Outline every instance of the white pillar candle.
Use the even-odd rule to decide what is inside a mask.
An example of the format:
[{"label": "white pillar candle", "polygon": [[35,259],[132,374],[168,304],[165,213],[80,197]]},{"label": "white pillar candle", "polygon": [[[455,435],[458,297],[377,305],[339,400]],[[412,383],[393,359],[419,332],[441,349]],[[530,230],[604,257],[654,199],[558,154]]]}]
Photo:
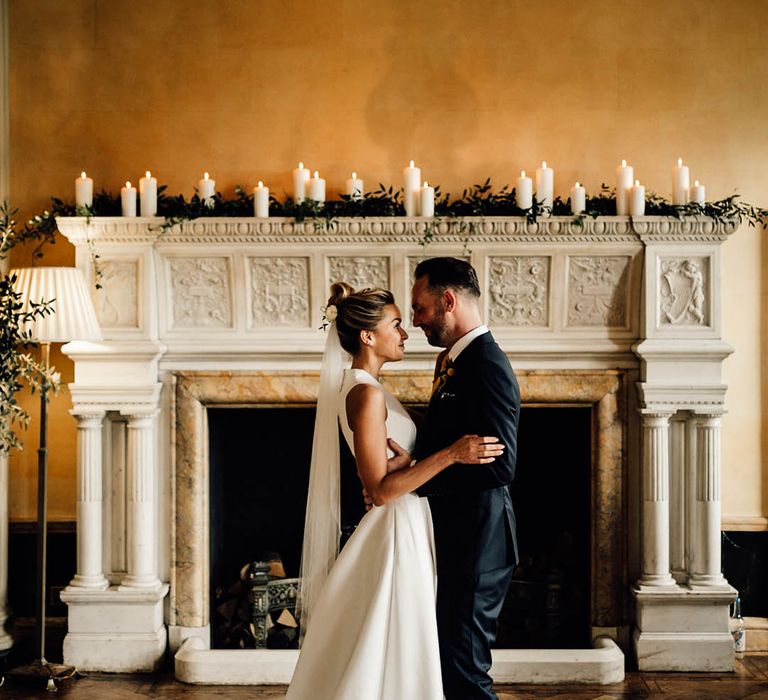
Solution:
[{"label": "white pillar candle", "polygon": [[314,177],[308,181],[307,190],[307,197],[312,200],[319,203],[324,203],[326,191],[326,184],[324,179],[319,177],[318,171],[314,171]]},{"label": "white pillar candle", "polygon": [[705,186],[701,184],[696,180],[693,185],[690,189],[690,194],[689,201],[701,205],[705,205]]},{"label": "white pillar candle", "polygon": [[678,205],[687,205],[690,188],[689,173],[689,168],[683,165],[682,158],[678,158],[677,165],[673,168],[672,177],[672,190],[673,204]]},{"label": "white pillar candle", "polygon": [[426,217],[433,217],[435,209],[435,191],[434,187],[428,185],[428,181],[424,181],[423,186],[420,191],[420,215]]},{"label": "white pillar candle", "polygon": [[627,165],[626,160],[622,160],[616,171],[616,201],[617,215],[621,216],[625,216],[629,214],[629,191],[632,187],[633,175],[633,167]]},{"label": "white pillar candle", "polygon": [[532,189],[532,179],[526,176],[525,171],[523,170],[516,182],[516,203],[519,208],[525,210],[530,209],[533,203],[532,200],[533,194]]},{"label": "white pillar candle", "polygon": [[542,161],[541,167],[536,170],[536,197],[538,204],[543,206],[552,207],[553,201],[554,179],[553,169],[547,166],[546,161]]},{"label": "white pillar candle", "polygon": [[346,180],[346,194],[353,199],[362,199],[364,192],[364,183],[362,179],[358,178],[356,172],[352,172],[351,178]]},{"label": "white pillar candle", "polygon": [[577,215],[585,211],[586,205],[586,189],[577,181],[571,189],[571,210],[572,214]]},{"label": "white pillar candle", "polygon": [[640,184],[639,180],[635,180],[634,186],[630,188],[629,205],[629,215],[633,217],[643,216],[645,212],[645,187]]},{"label": "white pillar candle", "polygon": [[215,193],[215,180],[211,179],[208,172],[205,172],[203,178],[198,181],[198,194],[200,198],[206,205],[211,206],[213,205],[213,197]]},{"label": "white pillar candle", "polygon": [[92,205],[93,195],[93,179],[87,176],[85,171],[82,171],[80,177],[75,180],[75,199],[77,207],[86,207]]},{"label": "white pillar candle", "polygon": [[135,217],[137,214],[137,190],[131,185],[130,181],[127,181],[125,187],[121,188],[121,196],[122,216],[127,217]]},{"label": "white pillar candle", "polygon": [[262,181],[259,181],[253,192],[254,196],[254,215],[259,218],[269,218],[269,188],[264,186]]},{"label": "white pillar candle", "polygon": [[145,177],[141,178],[139,183],[140,203],[141,216],[155,216],[157,213],[157,179],[151,176],[150,171],[146,171]]},{"label": "white pillar candle", "polygon": [[299,162],[298,167],[292,171],[293,177],[293,182],[294,200],[296,204],[303,202],[307,195],[306,190],[307,184],[310,179],[310,172],[308,168],[305,168],[303,162]]},{"label": "white pillar candle", "polygon": [[403,170],[404,180],[404,200],[405,216],[418,216],[419,193],[421,182],[421,168],[415,167],[413,159],[411,160],[409,166]]}]

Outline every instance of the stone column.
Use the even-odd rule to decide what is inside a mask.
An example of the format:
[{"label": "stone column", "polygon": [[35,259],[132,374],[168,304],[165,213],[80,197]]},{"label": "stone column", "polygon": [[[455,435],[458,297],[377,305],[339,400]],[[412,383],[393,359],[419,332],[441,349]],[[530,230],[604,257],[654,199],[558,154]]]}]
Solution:
[{"label": "stone column", "polygon": [[155,433],[154,426],[156,411],[147,413],[128,415],[127,432],[127,516],[128,536],[127,573],[120,587],[121,590],[154,589],[161,585],[157,574],[155,516]]},{"label": "stone column", "polygon": [[70,583],[71,587],[104,590],[109,586],[103,570],[103,544],[102,540],[103,526],[102,477],[102,427],[105,411],[81,412],[73,409],[72,413],[77,421],[77,500],[76,507],[77,529],[77,563],[76,574]]},{"label": "stone column", "polygon": [[639,583],[641,587],[658,588],[674,587],[676,584],[670,573],[669,543],[670,539],[669,522],[669,419],[672,413],[664,412],[648,412],[643,414],[643,467],[642,471],[643,525],[642,574]]},{"label": "stone column", "polygon": [[689,582],[692,587],[715,587],[722,588],[728,586],[721,572],[721,549],[720,440],[721,414],[708,414],[697,417],[696,481],[695,485],[696,503],[697,536],[693,544],[693,555],[691,563],[691,575]]},{"label": "stone column", "polygon": [[6,631],[5,626],[8,618],[7,595],[8,571],[8,525],[9,521],[8,478],[8,453],[0,451],[0,652],[10,649],[13,644],[13,639]]}]

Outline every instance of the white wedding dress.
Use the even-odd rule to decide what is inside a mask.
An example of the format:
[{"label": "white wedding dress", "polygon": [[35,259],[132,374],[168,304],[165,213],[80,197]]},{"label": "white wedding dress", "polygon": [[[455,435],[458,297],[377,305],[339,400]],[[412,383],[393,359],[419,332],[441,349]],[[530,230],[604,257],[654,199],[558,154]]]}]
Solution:
[{"label": "white wedding dress", "polygon": [[[443,700],[435,608],[436,585],[432,523],[428,501],[413,494],[407,494],[392,502],[372,509],[363,517],[335,563],[317,601],[287,696],[287,700]],[[339,415],[343,435],[354,454],[353,434],[348,425],[346,413],[346,395],[352,387],[361,383],[376,385],[385,393],[387,411],[386,434],[411,453],[416,439],[416,428],[401,403],[364,370],[346,369],[340,394]]]}]

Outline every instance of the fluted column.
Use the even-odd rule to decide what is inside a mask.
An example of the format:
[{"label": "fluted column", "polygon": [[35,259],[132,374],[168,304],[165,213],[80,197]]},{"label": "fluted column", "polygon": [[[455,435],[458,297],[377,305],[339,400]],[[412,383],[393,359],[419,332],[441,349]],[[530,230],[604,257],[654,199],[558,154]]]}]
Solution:
[{"label": "fluted column", "polygon": [[700,415],[697,422],[696,499],[696,515],[697,531],[693,546],[692,568],[690,582],[691,587],[723,587],[728,585],[721,572],[721,489],[720,446],[721,416],[717,414]]},{"label": "fluted column", "polygon": [[11,648],[13,644],[13,639],[7,632],[5,628],[9,613],[7,604],[8,576],[8,525],[9,521],[8,476],[8,453],[0,450],[0,652]]},{"label": "fluted column", "polygon": [[150,413],[127,415],[127,518],[128,536],[127,573],[120,587],[122,589],[142,589],[155,588],[161,585],[157,573],[155,518],[155,470],[154,423],[156,411]]},{"label": "fluted column", "polygon": [[103,531],[102,454],[102,426],[105,413],[101,411],[82,413],[76,410],[72,412],[77,421],[77,498],[76,507],[77,529],[77,563],[76,573],[69,586],[102,590],[108,588],[108,582],[104,574],[102,553],[103,549],[102,535]]},{"label": "fluted column", "polygon": [[670,538],[669,525],[669,423],[670,413],[662,412],[649,412],[643,414],[643,469],[642,474],[643,522],[642,573],[640,586],[657,588],[672,587],[676,585],[670,573],[669,542]]}]

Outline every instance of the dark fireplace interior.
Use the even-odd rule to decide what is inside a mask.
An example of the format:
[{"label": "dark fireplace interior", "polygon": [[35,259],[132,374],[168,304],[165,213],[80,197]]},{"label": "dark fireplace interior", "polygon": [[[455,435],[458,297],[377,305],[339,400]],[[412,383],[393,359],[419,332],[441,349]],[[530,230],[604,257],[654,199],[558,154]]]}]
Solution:
[{"label": "dark fireplace interior", "polygon": [[[240,581],[242,568],[254,561],[280,561],[286,578],[298,577],[315,411],[312,405],[208,409],[210,452],[210,563],[212,647],[217,648],[250,647],[254,645],[247,590]],[[517,475],[512,491],[517,520],[521,562],[517,568],[501,615],[497,648],[581,648],[589,644],[591,408],[586,407],[526,406],[521,412]],[[364,513],[360,487],[353,460],[342,439],[341,495],[343,543]],[[276,648],[296,646],[296,632],[275,621],[266,645]],[[282,573],[273,567],[271,574]]]}]

